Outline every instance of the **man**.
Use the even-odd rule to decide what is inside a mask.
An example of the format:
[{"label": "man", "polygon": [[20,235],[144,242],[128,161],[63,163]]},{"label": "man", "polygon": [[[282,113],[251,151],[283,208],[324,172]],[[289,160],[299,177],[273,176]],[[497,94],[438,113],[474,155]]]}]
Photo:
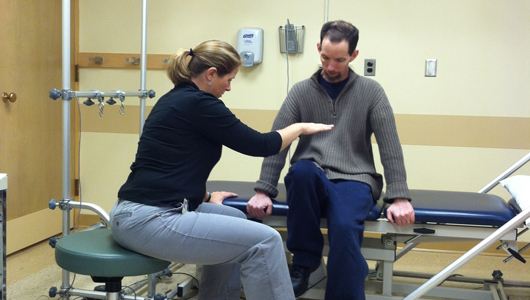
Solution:
[{"label": "man", "polygon": [[[324,242],[320,229],[320,218],[326,216],[328,223],[329,255],[327,265],[327,279],[326,299],[365,299],[364,282],[369,269],[360,251],[363,238],[364,222],[375,200],[380,197],[383,184],[382,176],[376,172],[371,145],[371,135],[375,135],[378,144],[386,182],[386,202],[390,204],[387,211],[388,221],[401,226],[414,223],[414,212],[410,202],[402,151],[396,128],[392,109],[381,86],[373,80],[359,76],[347,66],[360,54],[357,49],[358,31],[352,24],[342,21],[333,21],[323,25],[317,47],[323,67],[309,78],[294,85],[290,91],[273,124],[273,130],[297,122],[316,122],[335,125],[333,131],[302,137],[291,160],[292,165],[285,179],[289,209],[287,220],[287,247],[293,254],[293,264],[291,268],[291,278],[296,297],[300,296],[307,290],[309,276],[320,264]],[[272,210],[271,198],[276,197],[278,192],[276,187],[288,150],[264,160],[259,181],[255,185],[256,194],[247,204],[248,214],[262,218],[268,216]]]}]

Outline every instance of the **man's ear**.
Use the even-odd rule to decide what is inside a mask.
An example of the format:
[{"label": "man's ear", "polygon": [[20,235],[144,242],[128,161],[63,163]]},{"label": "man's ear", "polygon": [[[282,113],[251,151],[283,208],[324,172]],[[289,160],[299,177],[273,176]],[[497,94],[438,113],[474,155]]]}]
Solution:
[{"label": "man's ear", "polygon": [[358,56],[359,52],[359,50],[355,50],[353,53],[349,62],[351,62]]}]

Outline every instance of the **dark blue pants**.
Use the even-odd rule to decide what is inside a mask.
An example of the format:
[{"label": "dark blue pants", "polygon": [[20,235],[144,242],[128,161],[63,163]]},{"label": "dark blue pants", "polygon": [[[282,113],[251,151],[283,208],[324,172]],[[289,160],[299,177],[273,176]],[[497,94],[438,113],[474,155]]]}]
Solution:
[{"label": "dark blue pants", "polygon": [[327,264],[327,283],[325,300],[360,300],[365,299],[364,282],[368,272],[368,266],[360,251],[360,247],[363,240],[364,222],[373,204],[370,186],[362,182],[339,180],[329,181],[323,171],[310,161],[302,160],[293,165],[285,178],[289,210],[287,218],[287,226],[288,232],[287,247],[293,255],[293,264],[309,267],[318,266],[321,260],[324,242],[320,227],[320,217],[327,217],[328,227],[329,253]]}]

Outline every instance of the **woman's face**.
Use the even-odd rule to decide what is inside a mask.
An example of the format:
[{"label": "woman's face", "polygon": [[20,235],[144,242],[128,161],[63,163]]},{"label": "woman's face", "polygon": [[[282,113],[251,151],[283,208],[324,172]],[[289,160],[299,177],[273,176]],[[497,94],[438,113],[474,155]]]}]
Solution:
[{"label": "woman's face", "polygon": [[239,66],[231,72],[223,76],[219,76],[218,77],[217,72],[213,75],[213,77],[211,81],[211,88],[210,93],[214,95],[215,97],[220,98],[221,98],[225,91],[230,91],[231,89],[231,82],[235,77],[239,70]]}]

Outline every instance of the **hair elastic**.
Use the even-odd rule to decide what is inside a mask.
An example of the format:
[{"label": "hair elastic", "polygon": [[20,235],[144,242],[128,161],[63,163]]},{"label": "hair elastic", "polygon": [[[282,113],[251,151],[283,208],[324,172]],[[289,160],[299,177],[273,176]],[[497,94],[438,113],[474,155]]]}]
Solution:
[{"label": "hair elastic", "polygon": [[193,57],[194,55],[192,48],[190,48],[189,53],[189,55]]}]

